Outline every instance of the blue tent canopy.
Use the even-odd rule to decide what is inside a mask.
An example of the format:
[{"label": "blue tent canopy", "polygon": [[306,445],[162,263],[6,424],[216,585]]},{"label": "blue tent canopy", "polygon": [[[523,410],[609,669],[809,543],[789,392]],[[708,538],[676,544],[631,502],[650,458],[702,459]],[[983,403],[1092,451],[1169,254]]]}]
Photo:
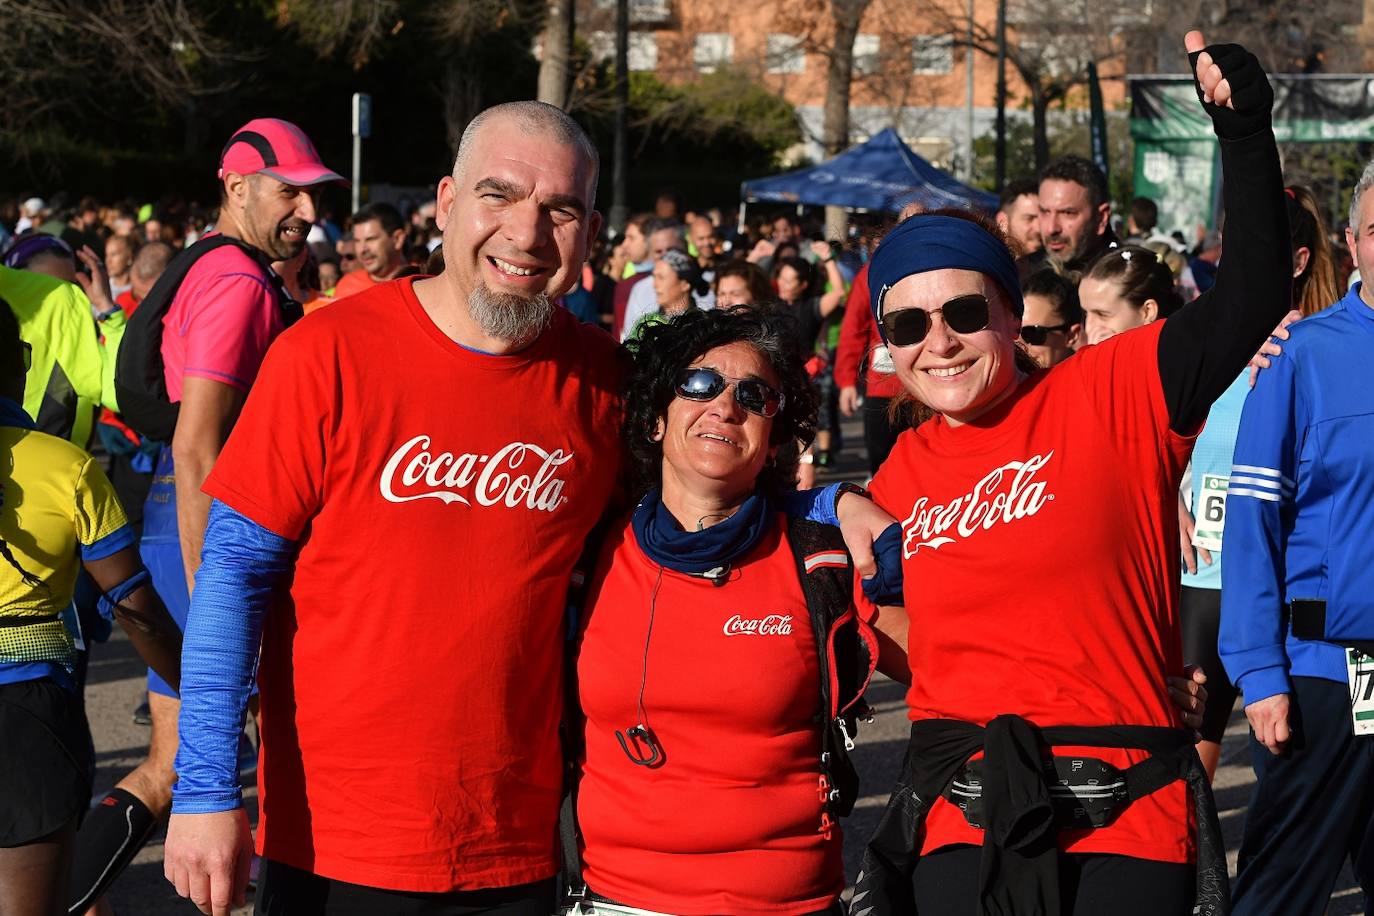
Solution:
[{"label": "blue tent canopy", "polygon": [[896,212],[913,201],[925,208],[960,207],[991,212],[999,204],[996,196],[964,184],[913,152],[892,128],[886,128],[867,142],[849,149],[836,157],[817,166],[741,183],[742,199],[748,203],[762,201],[814,205],[829,205],[883,212]]}]

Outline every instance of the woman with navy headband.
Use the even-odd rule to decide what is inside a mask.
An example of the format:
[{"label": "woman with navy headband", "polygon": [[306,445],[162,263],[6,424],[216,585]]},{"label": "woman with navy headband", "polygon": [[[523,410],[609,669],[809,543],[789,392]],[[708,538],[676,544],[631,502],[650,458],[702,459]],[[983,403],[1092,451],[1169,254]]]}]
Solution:
[{"label": "woman with navy headband", "polygon": [[876,502],[900,521],[905,607],[878,610],[878,630],[909,633],[911,742],[901,778],[865,856],[853,903],[854,916],[894,913],[934,916],[1049,914],[1140,916],[1227,913],[1226,871],[1215,811],[1195,750],[1170,700],[1165,677],[1183,673],[1178,606],[1177,495],[1181,474],[1207,412],[1290,306],[1290,256],[1280,164],[1271,126],[1272,90],[1256,58],[1235,44],[1205,47],[1200,32],[1185,37],[1201,100],[1219,138],[1228,223],[1227,252],[1214,289],[1170,317],[1086,348],[1051,370],[1028,371],[1015,346],[1023,309],[1013,257],[1002,240],[975,218],[955,212],[916,215],[898,225],[874,254],[869,281],[875,313],[906,395],[936,415],[902,436],[871,486]]}]

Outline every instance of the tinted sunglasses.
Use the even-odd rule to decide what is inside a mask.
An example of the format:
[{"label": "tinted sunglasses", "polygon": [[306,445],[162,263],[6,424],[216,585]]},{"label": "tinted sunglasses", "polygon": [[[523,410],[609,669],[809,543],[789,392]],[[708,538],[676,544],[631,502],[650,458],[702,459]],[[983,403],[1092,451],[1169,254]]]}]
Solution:
[{"label": "tinted sunglasses", "polygon": [[1062,324],[1053,326],[1023,325],[1020,332],[1020,337],[1026,344],[1034,346],[1041,346],[1045,344],[1050,333],[1058,331],[1065,332],[1071,327],[1067,324]]},{"label": "tinted sunglasses", "polygon": [[680,371],[675,380],[675,392],[678,397],[695,401],[712,401],[733,382],[735,400],[746,411],[765,418],[773,418],[785,404],[783,394],[761,380],[751,378],[734,379],[708,367],[693,367]]},{"label": "tinted sunglasses", "polygon": [[889,345],[903,347],[916,345],[924,340],[932,326],[931,315],[940,313],[948,327],[956,333],[967,334],[986,329],[989,321],[989,300],[981,294],[970,294],[957,297],[945,302],[942,307],[930,311],[914,308],[885,313],[881,321]]}]

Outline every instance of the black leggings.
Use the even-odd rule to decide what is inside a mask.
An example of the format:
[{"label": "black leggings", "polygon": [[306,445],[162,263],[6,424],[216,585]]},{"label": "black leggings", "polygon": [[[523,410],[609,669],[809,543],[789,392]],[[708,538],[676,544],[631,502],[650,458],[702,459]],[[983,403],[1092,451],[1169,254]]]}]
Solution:
[{"label": "black leggings", "polygon": [[555,892],[554,879],[513,887],[432,893],[385,890],[322,877],[273,860],[263,859],[255,901],[255,916],[425,916],[548,916],[553,911]]},{"label": "black leggings", "polygon": [[1199,665],[1207,676],[1206,688],[1208,695],[1203,724],[1200,730],[1203,740],[1220,743],[1222,739],[1239,691],[1231,682],[1219,657],[1218,640],[1221,594],[1220,589],[1207,589],[1182,586],[1180,610],[1184,663]]},{"label": "black leggings", "polygon": [[888,408],[892,399],[868,396],[861,407],[864,429],[864,436],[870,474],[876,474],[878,469],[891,451],[901,430],[893,427],[888,418]]},{"label": "black leggings", "polygon": [[[1167,863],[1116,855],[1060,853],[1059,864],[1062,913],[1051,916],[1185,916],[1192,913],[1195,901],[1196,865]],[[919,916],[976,916],[978,876],[982,849],[974,845],[954,845],[920,857],[913,876],[913,888]]]}]

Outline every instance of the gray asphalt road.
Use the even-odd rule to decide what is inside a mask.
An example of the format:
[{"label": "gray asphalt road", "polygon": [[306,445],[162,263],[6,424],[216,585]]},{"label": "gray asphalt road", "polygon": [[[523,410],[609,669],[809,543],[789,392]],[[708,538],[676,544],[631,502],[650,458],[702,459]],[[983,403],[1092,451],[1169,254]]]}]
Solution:
[{"label": "gray asphalt road", "polygon": [[[148,730],[132,724],[130,714],[144,690],[143,670],[128,642],[118,635],[109,643],[97,647],[91,669],[86,701],[96,743],[98,765],[97,793],[105,791],[143,758]],[[877,712],[874,723],[861,730],[855,754],[865,793],[844,825],[847,874],[855,874],[863,841],[877,822],[901,761],[907,730],[901,686],[880,677],[871,690],[870,700]],[[160,830],[114,887],[109,897],[118,916],[190,916],[198,911],[178,898],[162,876],[162,834]],[[1249,748],[1243,715],[1237,710],[1231,719],[1215,788],[1232,871],[1253,778],[1249,764]],[[1333,916],[1363,913],[1363,898],[1348,867],[1327,910]],[[856,424],[845,424],[848,443],[834,474],[862,481],[861,439]],[[252,907],[235,911],[235,916],[246,916]]]}]

